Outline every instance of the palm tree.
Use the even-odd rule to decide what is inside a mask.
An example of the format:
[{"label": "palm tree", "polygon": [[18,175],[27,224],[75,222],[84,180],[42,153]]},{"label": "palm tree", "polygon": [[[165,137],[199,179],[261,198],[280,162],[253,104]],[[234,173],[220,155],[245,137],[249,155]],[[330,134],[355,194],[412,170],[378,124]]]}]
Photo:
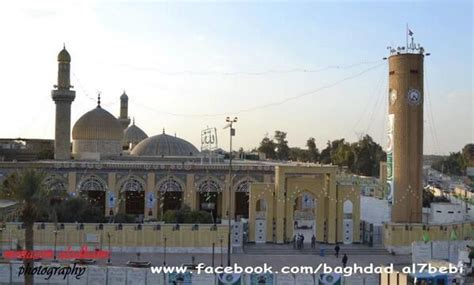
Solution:
[{"label": "palm tree", "polygon": [[[8,176],[0,189],[0,197],[4,199],[15,201],[18,203],[14,214],[21,219],[25,227],[25,250],[32,251],[34,247],[34,230],[33,232],[34,223],[43,209],[49,205],[49,200],[47,191],[44,183],[45,173],[35,169],[24,169],[15,172]],[[33,275],[29,274],[25,274],[24,280],[27,285],[33,284]],[[24,259],[24,267],[33,267],[33,259]]]}]

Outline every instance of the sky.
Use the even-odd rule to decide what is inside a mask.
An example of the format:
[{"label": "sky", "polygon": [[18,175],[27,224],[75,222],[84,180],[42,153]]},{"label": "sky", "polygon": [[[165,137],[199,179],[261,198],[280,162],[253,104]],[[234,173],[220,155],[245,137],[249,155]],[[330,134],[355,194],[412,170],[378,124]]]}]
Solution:
[{"label": "sky", "polygon": [[102,107],[118,117],[120,96],[125,89],[129,97],[129,115],[150,136],[165,132],[186,139],[200,149],[201,130],[207,127],[217,127],[219,146],[228,150],[229,134],[224,128],[226,116],[238,117],[233,147],[248,150],[256,147],[265,135],[272,136],[275,130],[287,131],[290,146],[305,147],[308,137],[314,137],[320,150],[324,148],[328,140],[343,138],[351,142],[368,133],[385,148],[387,119],[388,81],[387,47],[405,45],[407,23],[416,40],[432,55],[425,58],[424,154],[444,154],[460,150],[466,143],[474,142],[473,105],[473,5],[471,1],[258,1],[222,2],[94,1],[5,1],[0,4],[0,82],[1,86],[0,137],[54,138],[55,106],[50,94],[57,77],[57,55],[64,43],[72,56],[71,79],[77,97],[72,105],[72,126],[79,117],[96,106],[97,92],[102,93]]}]

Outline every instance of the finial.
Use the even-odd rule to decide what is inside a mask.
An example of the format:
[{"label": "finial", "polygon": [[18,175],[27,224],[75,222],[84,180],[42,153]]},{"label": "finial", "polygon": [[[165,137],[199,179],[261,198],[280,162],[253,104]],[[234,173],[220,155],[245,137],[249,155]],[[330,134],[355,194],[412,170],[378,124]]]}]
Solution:
[{"label": "finial", "polygon": [[132,124],[135,125],[135,118],[133,116],[132,120]]},{"label": "finial", "polygon": [[100,105],[101,103],[100,98],[101,94],[102,93],[98,92],[98,99],[97,103],[98,101],[98,106],[96,107],[100,108],[101,106]]},{"label": "finial", "polygon": [[163,134],[165,134],[165,128],[163,128]]},{"label": "finial", "polygon": [[63,49],[67,49],[65,47],[65,43],[63,41]]}]

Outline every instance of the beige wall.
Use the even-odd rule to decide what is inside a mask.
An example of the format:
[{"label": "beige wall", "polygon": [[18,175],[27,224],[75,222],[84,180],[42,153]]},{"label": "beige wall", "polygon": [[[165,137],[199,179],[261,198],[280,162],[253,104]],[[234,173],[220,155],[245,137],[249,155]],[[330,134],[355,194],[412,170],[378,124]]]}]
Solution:
[{"label": "beige wall", "polygon": [[[98,229],[99,224],[84,224],[84,230],[77,229],[78,224],[67,223],[64,230],[58,230],[57,241],[57,247],[79,247],[87,245],[90,248],[100,248],[106,250],[108,247],[108,241],[107,234],[109,233],[111,237],[111,247],[115,248],[113,251],[127,250],[128,249],[136,253],[137,247],[141,247],[143,251],[160,251],[164,244],[164,237],[167,237],[167,247],[177,247],[190,250],[209,249],[212,247],[212,243],[215,243],[216,248],[220,246],[220,238],[222,238],[224,248],[226,248],[228,228],[224,225],[217,225],[217,230],[211,230],[212,224],[200,225],[198,230],[192,230],[192,225],[186,224],[180,225],[180,230],[173,230],[173,225],[167,224],[161,225],[161,230],[156,230],[155,225],[149,224],[142,224],[142,230],[137,229],[138,224],[123,224],[123,229],[118,231],[117,224],[103,224],[103,230]],[[24,246],[24,230],[20,228],[18,223],[8,223],[5,230],[0,233],[2,244],[4,249],[11,249],[16,240],[22,246]],[[35,247],[50,247],[54,245],[54,225],[50,223],[45,225],[45,229],[39,229],[40,224],[36,223],[34,229],[35,239]],[[97,242],[87,242],[87,235],[92,235],[98,239]]]},{"label": "beige wall", "polygon": [[433,225],[411,224],[386,224],[383,228],[383,242],[386,247],[393,246],[410,246],[413,241],[423,241],[423,234],[424,232],[428,233],[430,240],[434,241],[441,240],[450,240],[452,231],[454,230],[459,240],[474,239],[474,223],[467,222],[465,223],[459,223],[447,225]]}]

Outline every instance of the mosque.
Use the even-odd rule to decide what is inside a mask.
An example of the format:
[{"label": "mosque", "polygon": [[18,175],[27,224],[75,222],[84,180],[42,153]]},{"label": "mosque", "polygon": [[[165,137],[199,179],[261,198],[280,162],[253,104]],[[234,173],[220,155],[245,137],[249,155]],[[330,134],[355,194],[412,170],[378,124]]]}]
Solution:
[{"label": "mosque", "polygon": [[291,240],[296,232],[306,235],[308,241],[314,233],[318,242],[329,243],[343,242],[347,243],[360,242],[360,207],[359,188],[350,181],[341,177],[336,166],[285,162],[233,160],[232,177],[229,176],[229,163],[223,159],[212,162],[203,159],[203,153],[191,143],[174,135],[163,133],[150,136],[131,120],[128,113],[128,95],[124,92],[120,97],[120,115],[116,117],[102,106],[99,98],[96,106],[78,119],[71,128],[71,107],[76,95],[70,80],[71,56],[64,47],[58,55],[58,73],[57,82],[51,94],[56,107],[55,120],[54,160],[39,160],[27,162],[0,162],[0,175],[5,176],[16,168],[31,167],[43,169],[48,173],[45,183],[49,187],[59,187],[71,195],[83,195],[102,209],[107,217],[120,212],[136,216],[139,222],[159,222],[166,211],[179,209],[185,205],[194,210],[209,211],[216,223],[224,223],[230,217],[234,221],[248,221],[249,241],[285,243]]}]

